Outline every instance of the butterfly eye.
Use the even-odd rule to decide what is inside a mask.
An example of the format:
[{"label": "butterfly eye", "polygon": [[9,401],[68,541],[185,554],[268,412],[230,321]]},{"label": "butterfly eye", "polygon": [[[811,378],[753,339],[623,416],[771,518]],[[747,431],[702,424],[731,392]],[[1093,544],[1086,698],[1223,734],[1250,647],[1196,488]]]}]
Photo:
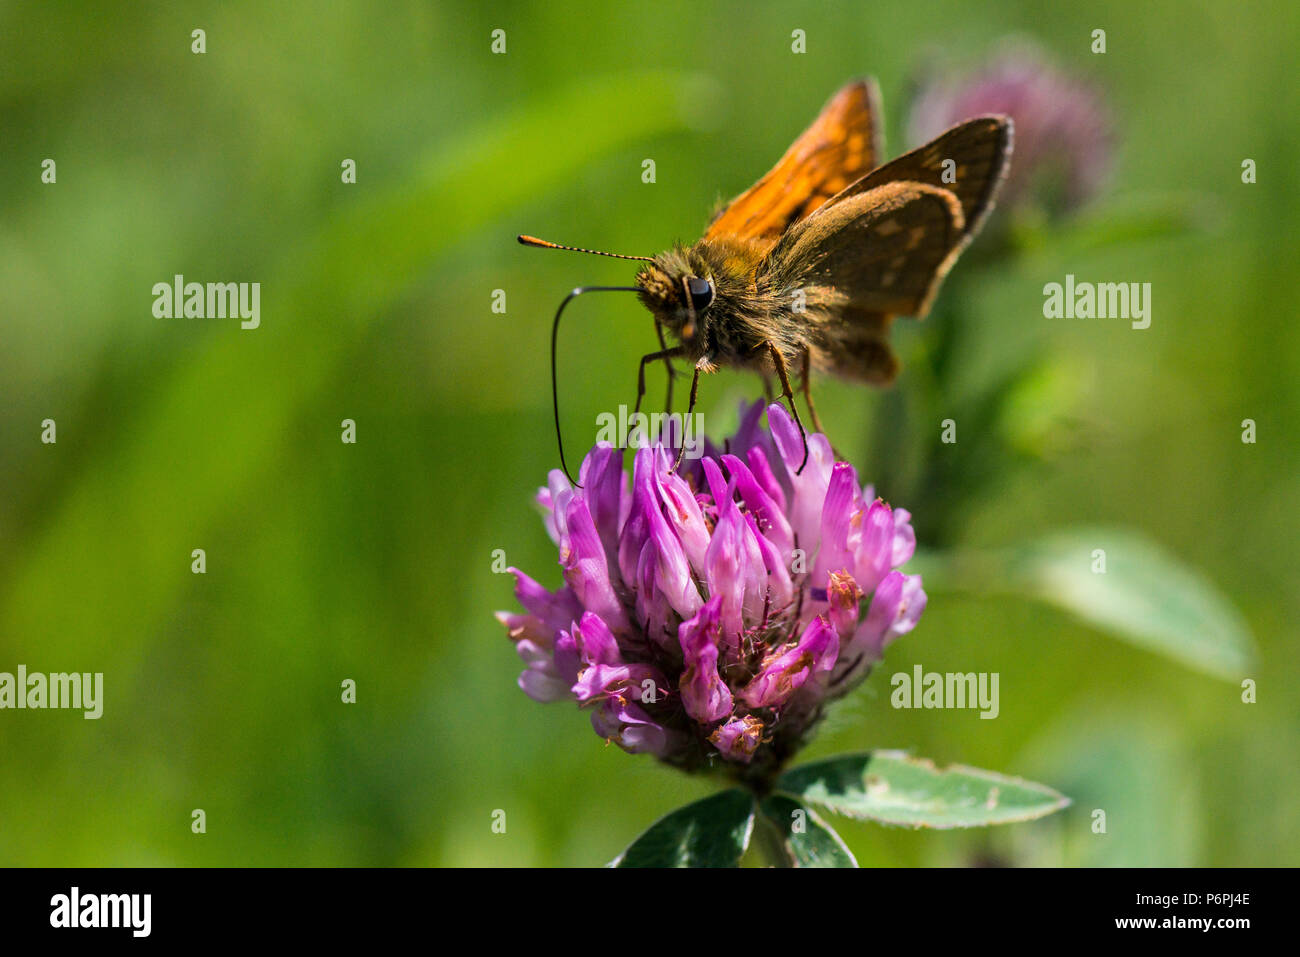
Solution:
[{"label": "butterfly eye", "polygon": [[714,297],[714,288],[711,282],[703,278],[693,277],[688,280],[687,285],[694,311],[698,313],[710,305]]}]

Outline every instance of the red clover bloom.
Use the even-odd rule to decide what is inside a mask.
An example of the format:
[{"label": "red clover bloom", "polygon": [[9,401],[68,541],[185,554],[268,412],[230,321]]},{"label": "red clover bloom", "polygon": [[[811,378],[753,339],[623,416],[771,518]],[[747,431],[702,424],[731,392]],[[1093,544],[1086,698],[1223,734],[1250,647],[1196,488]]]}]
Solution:
[{"label": "red clover bloom", "polygon": [[915,539],[907,510],[894,509],[860,486],[853,466],[837,461],[824,435],[808,435],[808,465],[796,475],[804,453],[800,433],[781,405],[767,406],[768,431],[760,427],[763,406],[757,403],[742,411],[741,426],[722,451],[707,443],[704,456],[672,472],[673,453],[658,444],[635,451],[629,488],[621,450],[600,442],[586,457],[575,489],[558,469],[538,495],[548,532],[557,545],[565,584],[553,592],[513,567],[522,614],[498,613],[526,666],[518,685],[539,702],[571,698],[589,710],[596,733],[632,753],[646,752],[685,770],[720,764],[758,781],[773,775],[804,743],[828,701],[843,696],[863,680],[890,640],[913,629],[927,601],[919,577],[897,570],[913,555]]}]

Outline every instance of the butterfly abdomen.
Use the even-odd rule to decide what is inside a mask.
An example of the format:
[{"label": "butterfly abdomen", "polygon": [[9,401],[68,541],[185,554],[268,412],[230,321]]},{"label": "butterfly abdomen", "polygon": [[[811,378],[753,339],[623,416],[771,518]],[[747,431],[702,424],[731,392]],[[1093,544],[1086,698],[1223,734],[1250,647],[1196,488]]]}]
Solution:
[{"label": "butterfly abdomen", "polygon": [[899,363],[889,344],[889,332],[894,316],[849,306],[835,314],[813,331],[813,365],[818,369],[848,380],[879,386],[890,385],[898,375]]}]

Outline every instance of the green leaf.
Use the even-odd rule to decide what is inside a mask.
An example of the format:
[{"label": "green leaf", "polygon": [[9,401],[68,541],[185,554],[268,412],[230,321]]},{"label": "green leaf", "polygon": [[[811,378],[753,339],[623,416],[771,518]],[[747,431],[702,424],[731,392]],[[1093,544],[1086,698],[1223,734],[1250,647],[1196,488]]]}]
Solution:
[{"label": "green leaf", "polygon": [[856,868],[858,863],[838,834],[810,809],[786,795],[776,794],[768,797],[760,804],[764,819],[774,830],[786,860],[799,867]]},{"label": "green leaf", "polygon": [[778,791],[821,805],[837,814],[913,827],[950,828],[982,826],[1031,820],[1067,807],[1069,799],[1044,785],[957,765],[942,769],[927,760],[912,757],[901,751],[879,751],[838,757],[792,769],[778,780]]},{"label": "green leaf", "polygon": [[663,817],[637,838],[610,866],[623,868],[640,867],[737,867],[748,845],[753,826],[754,802],[748,792],[732,789],[685,806]]},{"label": "green leaf", "polygon": [[[1045,602],[1147,650],[1157,652],[1210,675],[1235,680],[1248,670],[1254,658],[1254,640],[1242,617],[1211,582],[1150,541],[1133,532],[1110,528],[1080,528],[1064,530],[1023,546],[991,552],[928,556],[920,564],[928,588],[968,590],[986,594],[1012,594]],[[1093,571],[1098,565],[1097,549],[1105,552],[1105,572]]]}]

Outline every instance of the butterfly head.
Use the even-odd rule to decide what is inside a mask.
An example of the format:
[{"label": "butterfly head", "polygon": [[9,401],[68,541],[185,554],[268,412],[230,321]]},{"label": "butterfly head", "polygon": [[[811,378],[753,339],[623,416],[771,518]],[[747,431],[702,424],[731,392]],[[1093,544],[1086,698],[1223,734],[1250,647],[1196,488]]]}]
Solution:
[{"label": "butterfly head", "polygon": [[640,298],[664,329],[684,343],[691,343],[699,334],[717,295],[714,271],[707,259],[696,251],[677,248],[661,254],[639,272],[636,278]]}]

